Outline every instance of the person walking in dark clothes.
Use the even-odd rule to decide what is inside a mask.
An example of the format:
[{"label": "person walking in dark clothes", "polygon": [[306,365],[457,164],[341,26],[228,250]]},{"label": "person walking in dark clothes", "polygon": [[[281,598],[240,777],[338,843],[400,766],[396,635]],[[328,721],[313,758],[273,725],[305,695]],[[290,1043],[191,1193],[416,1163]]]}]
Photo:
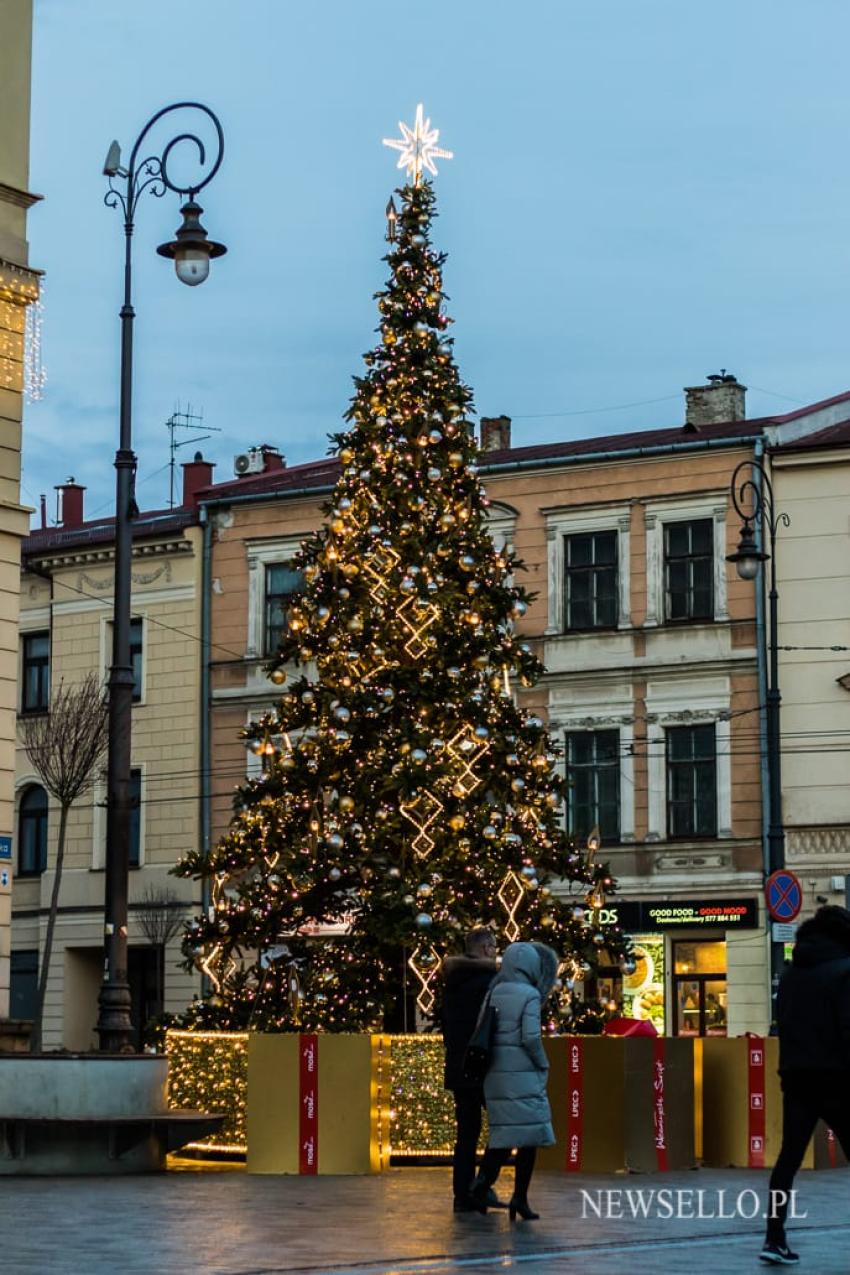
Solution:
[{"label": "person walking in dark clothes", "polygon": [[[493,934],[488,928],[480,927],[467,934],[464,955],[447,958],[444,963],[443,1001],[441,1018],[445,1053],[445,1074],[444,1087],[454,1094],[457,1131],[453,1157],[453,1191],[455,1212],[472,1212],[476,1208],[469,1197],[475,1174],[477,1144],[480,1136],[484,1103],[483,1084],[465,1080],[463,1073],[464,1054],[475,1028],[484,998],[497,972],[497,945]],[[499,1206],[494,1194],[490,1206]]]},{"label": "person walking in dark clothes", "polygon": [[779,1068],[783,1097],[783,1129],[781,1149],[770,1180],[766,1238],[760,1260],[773,1265],[791,1265],[800,1259],[787,1245],[785,1227],[791,1188],[819,1118],[824,1120],[838,1139],[846,1156],[850,1159],[850,910],[836,906],[824,906],[799,927],[791,964],[780,980],[777,1002],[777,1021],[779,1040]]}]

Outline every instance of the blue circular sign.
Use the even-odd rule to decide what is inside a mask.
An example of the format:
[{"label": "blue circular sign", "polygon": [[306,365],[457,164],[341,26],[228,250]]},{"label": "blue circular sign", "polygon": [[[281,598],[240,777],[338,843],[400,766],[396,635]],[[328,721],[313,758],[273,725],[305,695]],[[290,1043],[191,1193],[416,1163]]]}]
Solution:
[{"label": "blue circular sign", "polygon": [[769,876],[765,885],[765,894],[768,912],[773,920],[781,922],[792,922],[798,915],[802,907],[803,897],[801,882],[794,873],[786,869],[779,869]]}]

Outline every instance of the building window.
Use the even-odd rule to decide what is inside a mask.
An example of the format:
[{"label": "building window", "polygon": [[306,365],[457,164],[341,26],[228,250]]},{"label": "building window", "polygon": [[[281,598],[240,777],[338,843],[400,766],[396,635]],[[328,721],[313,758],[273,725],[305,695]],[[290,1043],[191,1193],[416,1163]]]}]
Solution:
[{"label": "building window", "polygon": [[287,631],[287,612],[292,595],[302,590],[303,576],[301,572],[294,569],[289,562],[266,563],[265,572],[265,600],[263,652],[268,657],[276,654]]},{"label": "building window", "polygon": [[[142,617],[133,617],[130,622],[130,659],[133,675],[133,686],[132,699],[135,704],[143,699],[143,662],[144,640],[144,622]],[[109,645],[107,662],[109,668],[114,655],[113,640],[113,626],[110,621],[107,626],[107,640]]]},{"label": "building window", "polygon": [[713,723],[705,725],[666,728],[667,784],[667,821],[668,837],[675,838],[713,837],[717,835],[716,762],[715,727]]},{"label": "building window", "polygon": [[618,552],[616,531],[602,531],[565,536],[565,629],[569,631],[616,627],[618,620]]},{"label": "building window", "polygon": [[591,732],[569,732],[566,737],[567,779],[568,783],[567,810],[569,832],[579,840],[584,840],[597,825],[604,843],[612,844],[620,841],[620,754],[619,733],[616,729]]},{"label": "building window", "polygon": [[24,790],[19,801],[18,832],[19,851],[18,856],[18,875],[22,877],[27,876],[40,876],[47,868],[48,799],[46,791],[40,785],[31,785]]},{"label": "building window", "polygon": [[25,634],[23,638],[22,661],[22,693],[21,712],[26,713],[46,712],[49,706],[49,671],[50,637],[49,632]]},{"label": "building window", "polygon": [[714,616],[714,524],[712,519],[701,519],[695,521],[667,523],[664,527],[666,617],[668,621],[713,620]]},{"label": "building window", "polygon": [[37,993],[38,971],[38,951],[34,950],[12,951],[10,959],[10,1018],[22,1020],[32,1020],[35,1016]]},{"label": "building window", "polygon": [[141,617],[131,619],[130,630],[130,656],[134,679],[132,699],[135,703],[141,701],[143,690],[143,621]]},{"label": "building window", "polygon": [[130,802],[129,864],[130,868],[139,868],[141,861],[141,824],[142,774],[140,769],[133,768],[130,773],[130,786],[129,790]]}]

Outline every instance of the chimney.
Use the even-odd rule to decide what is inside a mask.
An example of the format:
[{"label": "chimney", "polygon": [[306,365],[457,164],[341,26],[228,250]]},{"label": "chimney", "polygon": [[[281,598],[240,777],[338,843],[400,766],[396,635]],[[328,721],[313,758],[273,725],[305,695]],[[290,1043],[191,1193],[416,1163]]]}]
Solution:
[{"label": "chimney", "polygon": [[505,415],[501,415],[497,417],[482,417],[480,421],[480,451],[487,452],[509,449],[511,445],[511,418]]},{"label": "chimney", "polygon": [[191,462],[183,463],[181,467],[183,471],[183,487],[182,506],[186,507],[197,503],[196,495],[199,490],[211,484],[213,480],[214,463],[204,459],[202,453],[198,451]]},{"label": "chimney", "polygon": [[745,420],[745,406],[746,386],[739,383],[734,375],[721,368],[720,373],[707,376],[708,385],[685,388],[686,402],[686,413],[685,432],[698,432],[703,426]]},{"label": "chimney", "polygon": [[82,526],[84,519],[84,497],[85,487],[77,484],[72,475],[64,484],[54,487],[58,494],[57,523],[65,528],[76,528]]},{"label": "chimney", "polygon": [[278,448],[265,444],[261,444],[258,449],[262,453],[263,459],[263,472],[267,473],[283,469],[287,466],[285,458],[281,453]]},{"label": "chimney", "polygon": [[41,529],[44,530],[47,528],[47,498],[46,494],[40,494],[40,521]]}]

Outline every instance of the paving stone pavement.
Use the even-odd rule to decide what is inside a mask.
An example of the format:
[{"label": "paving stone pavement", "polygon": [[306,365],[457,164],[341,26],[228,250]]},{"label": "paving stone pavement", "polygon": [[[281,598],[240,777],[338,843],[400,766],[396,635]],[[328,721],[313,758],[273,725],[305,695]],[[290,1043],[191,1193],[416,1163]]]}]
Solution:
[{"label": "paving stone pavement", "polygon": [[[740,1191],[745,1214],[757,1207],[753,1191],[766,1191],[766,1174],[704,1170],[660,1176],[597,1177],[538,1174],[531,1197],[542,1216],[539,1222],[511,1225],[505,1212],[456,1216],[449,1209],[450,1171],[440,1168],[398,1168],[376,1178],[251,1177],[239,1169],[208,1171],[188,1167],[162,1175],[132,1178],[1,1179],[0,1184],[0,1272],[4,1275],[171,1275],[462,1275],[509,1270],[534,1275],[601,1275],[691,1275],[696,1267],[729,1275],[766,1269],[757,1260],[763,1225],[759,1218],[710,1216],[719,1213],[732,1213]],[[820,1275],[850,1275],[850,1168],[799,1175],[797,1209],[809,1215],[793,1224],[793,1243],[804,1256],[798,1269]],[[677,1193],[687,1217],[669,1219],[667,1203],[648,1192],[663,1188]],[[631,1217],[628,1191],[642,1190],[647,1216]],[[608,1190],[615,1217],[596,1217],[594,1208],[608,1209]]]}]

